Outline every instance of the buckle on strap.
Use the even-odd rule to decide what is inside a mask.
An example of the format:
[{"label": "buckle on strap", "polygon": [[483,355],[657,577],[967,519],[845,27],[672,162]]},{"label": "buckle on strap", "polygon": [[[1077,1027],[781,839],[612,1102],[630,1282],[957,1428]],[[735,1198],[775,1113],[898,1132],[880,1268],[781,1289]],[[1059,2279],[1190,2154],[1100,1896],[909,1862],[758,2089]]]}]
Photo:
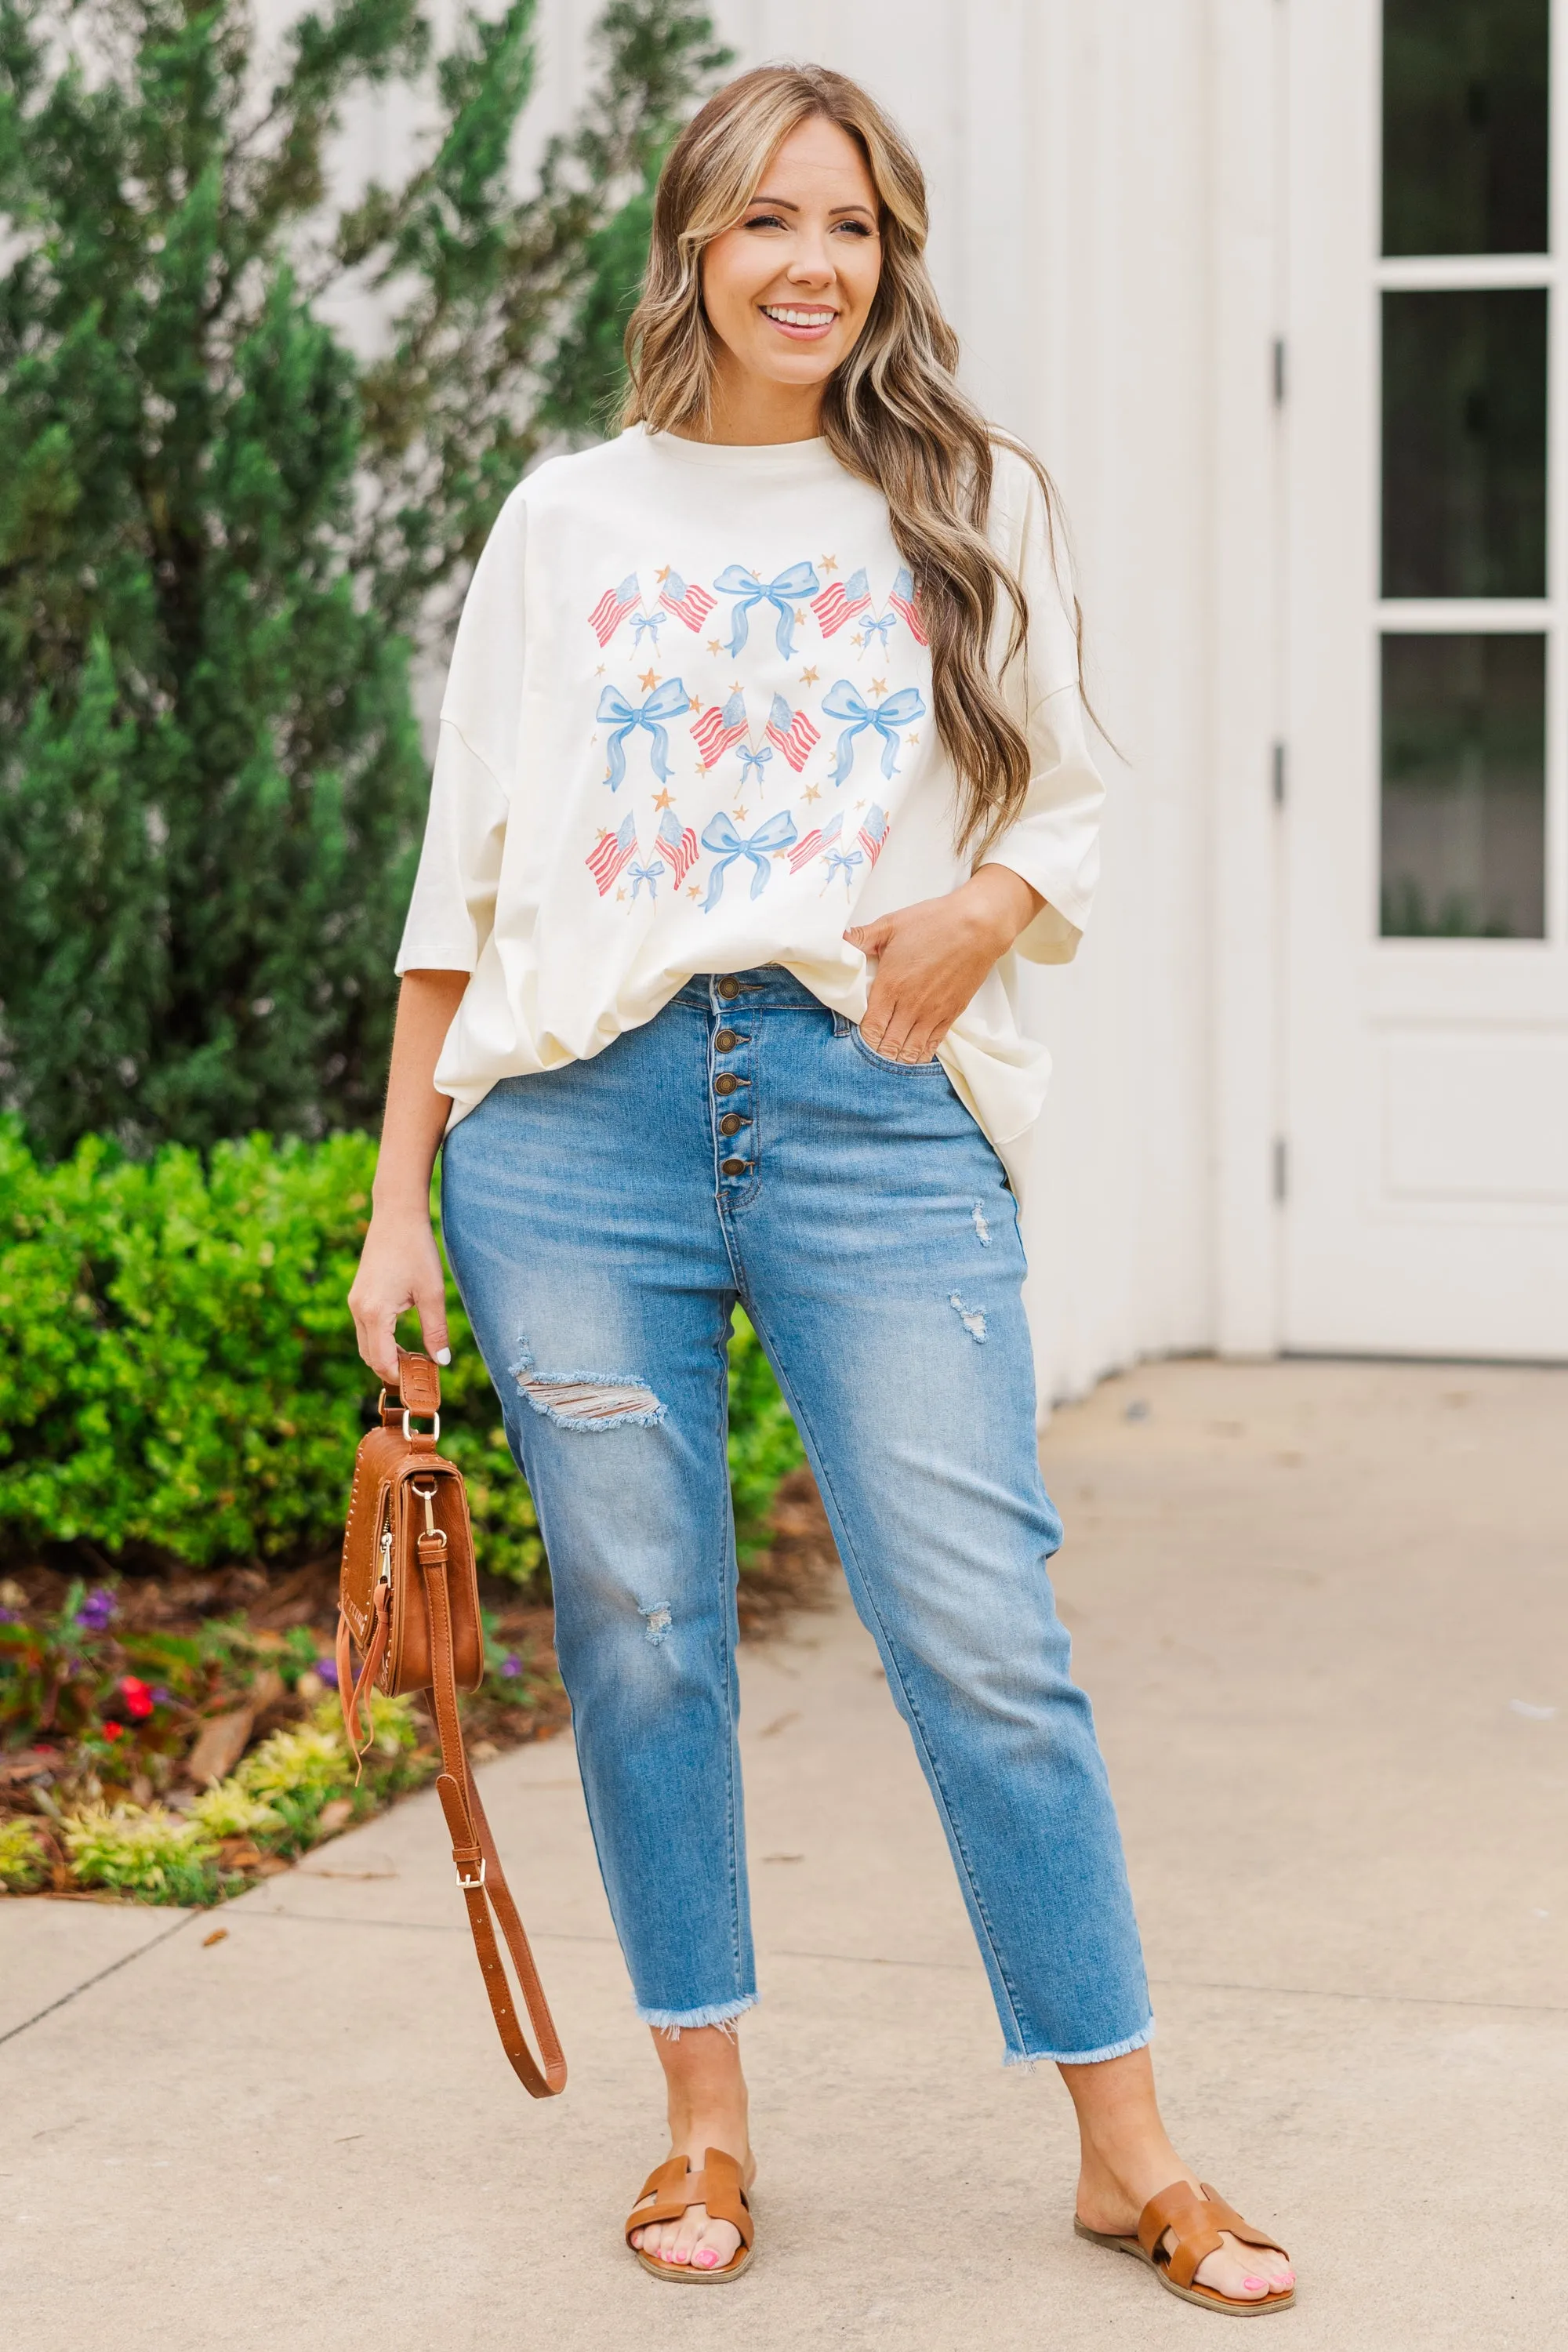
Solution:
[{"label": "buckle on strap", "polygon": [[486,1879],[487,1859],[482,1853],[479,1857],[478,1874],[466,1875],[460,1863],[458,1866],[457,1882],[459,1888],[471,1889],[483,1886]]}]

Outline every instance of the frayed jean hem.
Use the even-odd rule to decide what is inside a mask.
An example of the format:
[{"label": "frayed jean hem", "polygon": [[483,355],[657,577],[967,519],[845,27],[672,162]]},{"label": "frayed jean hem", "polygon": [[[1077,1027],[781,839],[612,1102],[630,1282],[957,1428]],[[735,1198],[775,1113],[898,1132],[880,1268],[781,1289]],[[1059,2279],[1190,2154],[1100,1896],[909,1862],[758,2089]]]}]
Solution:
[{"label": "frayed jean hem", "polygon": [[755,1993],[729,2001],[687,2011],[651,2009],[638,2005],[636,2013],[640,2022],[677,2036],[681,2030],[728,2025],[756,2004],[758,1997]]},{"label": "frayed jean hem", "polygon": [[1102,2063],[1122,2057],[1148,2045],[1154,2036],[1155,2021],[1152,2017],[1141,2031],[1125,2040],[1088,2052],[1005,2052],[1004,2058],[1005,2066],[1031,2068],[1044,2063],[1078,2065]]}]

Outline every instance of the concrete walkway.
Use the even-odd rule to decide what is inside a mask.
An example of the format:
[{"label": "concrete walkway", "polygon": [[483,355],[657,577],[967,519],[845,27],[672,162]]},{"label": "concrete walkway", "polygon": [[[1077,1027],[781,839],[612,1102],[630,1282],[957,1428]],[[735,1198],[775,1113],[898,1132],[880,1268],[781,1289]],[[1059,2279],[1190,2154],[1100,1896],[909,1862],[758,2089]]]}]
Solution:
[{"label": "concrete walkway", "polygon": [[[928,1801],[868,1643],[842,1607],[745,1660],[745,1743],[763,2004],[745,2030],[760,2156],[761,2258],[735,2288],[692,2296],[646,2279],[616,2248],[618,2218],[660,2147],[655,2071],[611,1936],[565,1739],[489,1767],[484,1790],[537,1941],[574,2070],[566,2098],[536,2107],[518,2092],[496,2051],[432,1799],[416,1800],[213,1917],[37,1902],[0,1904],[0,2335],[29,2352],[112,2343],[132,2352],[479,2352],[881,2347],[949,2352],[1208,2346],[1216,2322],[1161,2294],[1144,2272],[1070,2236],[1074,2137],[1057,2079],[1000,2071],[996,2026]],[[1151,1368],[1057,1418],[1046,1462],[1069,1530],[1058,1580],[1121,1802],[1161,2024],[1156,2055],[1174,2137],[1238,2204],[1283,2231],[1302,2273],[1301,2302],[1268,2339],[1299,2352],[1540,2352],[1565,2336],[1562,2186],[1568,2150],[1568,1539],[1563,1503],[1568,1373],[1460,1368],[1197,1363]]]}]

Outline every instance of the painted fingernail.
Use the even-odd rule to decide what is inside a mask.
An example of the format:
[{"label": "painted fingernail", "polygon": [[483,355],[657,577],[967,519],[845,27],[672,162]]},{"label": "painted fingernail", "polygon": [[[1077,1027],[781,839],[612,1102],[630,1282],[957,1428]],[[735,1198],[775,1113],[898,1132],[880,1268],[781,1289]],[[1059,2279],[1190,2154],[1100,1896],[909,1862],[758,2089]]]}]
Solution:
[{"label": "painted fingernail", "polygon": [[451,1351],[449,1348],[442,1348],[436,1351],[436,1361],[440,1365],[445,1366],[449,1364],[451,1360]]},{"label": "painted fingernail", "polygon": [[698,2250],[695,2258],[696,2264],[705,2267],[711,2267],[718,2263],[717,2250],[710,2248],[702,2248]]}]

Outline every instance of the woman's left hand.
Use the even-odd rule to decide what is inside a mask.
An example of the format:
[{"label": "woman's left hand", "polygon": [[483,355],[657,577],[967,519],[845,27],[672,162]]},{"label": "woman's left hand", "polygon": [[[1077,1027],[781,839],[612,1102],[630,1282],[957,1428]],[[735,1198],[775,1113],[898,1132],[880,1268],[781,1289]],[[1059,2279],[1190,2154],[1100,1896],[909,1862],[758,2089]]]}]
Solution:
[{"label": "woman's left hand", "polygon": [[1000,865],[983,866],[968,882],[944,896],[919,902],[844,932],[845,938],[876,961],[877,968],[859,1031],[868,1046],[887,1057],[911,1064],[931,1061],[952,1023],[972,1000],[989,971],[1046,902],[1021,876]]}]

